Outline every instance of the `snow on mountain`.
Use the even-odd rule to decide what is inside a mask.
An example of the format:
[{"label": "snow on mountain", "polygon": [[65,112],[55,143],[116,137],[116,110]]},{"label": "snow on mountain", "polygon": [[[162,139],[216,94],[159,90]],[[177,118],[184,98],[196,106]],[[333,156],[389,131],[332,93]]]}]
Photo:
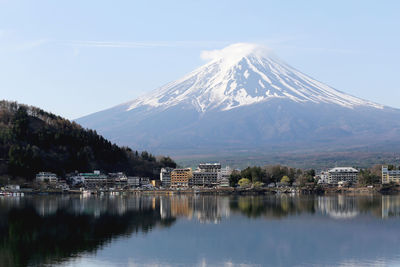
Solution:
[{"label": "snow on mountain", "polygon": [[400,136],[400,110],[384,106],[349,95],[334,89],[304,74],[278,59],[267,49],[259,45],[239,43],[220,50],[202,52],[202,57],[209,62],[185,76],[133,101],[80,118],[76,121],[86,127],[94,129],[109,139],[121,145],[127,145],[140,150],[144,149],[159,153],[177,154],[182,153],[190,154],[209,153],[213,154],[219,151],[269,151],[273,150],[288,151],[307,149],[329,149],[380,146],[390,147],[394,144],[399,144]]},{"label": "snow on mountain", "polygon": [[287,99],[297,102],[330,103],[349,108],[357,106],[367,106],[382,109],[382,105],[377,104],[354,97],[334,89],[304,74],[283,62],[276,57],[266,48],[259,45],[244,43],[237,43],[220,50],[203,52],[202,57],[211,61],[180,79],[164,86],[127,104],[127,110],[131,110],[141,106],[158,107],[166,109],[181,103],[192,105],[200,112],[205,112],[209,110],[228,110],[243,106],[270,100],[274,98]]}]

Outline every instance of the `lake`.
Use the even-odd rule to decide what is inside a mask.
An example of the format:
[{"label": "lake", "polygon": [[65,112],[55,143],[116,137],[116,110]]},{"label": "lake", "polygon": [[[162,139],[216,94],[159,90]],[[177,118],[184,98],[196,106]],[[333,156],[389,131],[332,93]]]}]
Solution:
[{"label": "lake", "polygon": [[384,196],[378,195],[356,196],[343,195],[327,196],[304,196],[283,194],[267,196],[237,196],[181,195],[166,196],[146,195],[92,196],[86,197],[70,195],[48,196],[0,197],[0,266],[6,266],[211,266],[400,266],[400,196]]}]

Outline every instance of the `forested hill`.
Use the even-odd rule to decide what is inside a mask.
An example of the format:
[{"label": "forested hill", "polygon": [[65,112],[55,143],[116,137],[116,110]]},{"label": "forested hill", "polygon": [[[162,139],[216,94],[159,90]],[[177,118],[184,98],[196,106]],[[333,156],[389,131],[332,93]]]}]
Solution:
[{"label": "forested hill", "polygon": [[29,180],[34,178],[36,173],[40,171],[50,171],[62,175],[73,171],[86,172],[97,170],[108,172],[122,171],[129,175],[147,176],[157,178],[161,167],[167,166],[176,167],[175,162],[168,157],[155,157],[146,151],[140,152],[131,150],[130,148],[117,146],[96,133],[96,131],[85,129],[76,123],[34,107],[7,101],[0,101],[0,176],[8,176],[12,178],[22,177]]}]

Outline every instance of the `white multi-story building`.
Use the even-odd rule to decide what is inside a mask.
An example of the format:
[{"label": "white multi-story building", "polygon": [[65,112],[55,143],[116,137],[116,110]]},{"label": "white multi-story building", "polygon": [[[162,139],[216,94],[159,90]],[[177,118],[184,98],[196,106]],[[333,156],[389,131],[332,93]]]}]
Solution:
[{"label": "white multi-story building", "polygon": [[357,183],[358,179],[358,175],[359,171],[357,169],[350,167],[336,167],[334,168],[329,170],[328,173],[328,184],[337,184],[341,181],[350,183],[352,184]]},{"label": "white multi-story building", "polygon": [[49,172],[41,172],[36,175],[36,181],[39,182],[53,183],[57,183],[58,179],[56,174]]},{"label": "white multi-story building", "polygon": [[382,166],[382,184],[386,184],[392,182],[396,183],[400,183],[400,170],[395,168],[390,170],[389,171],[389,167],[387,165],[383,165],[385,166]]},{"label": "white multi-story building", "polygon": [[173,169],[174,168],[167,167],[166,168],[162,168],[160,172],[160,180],[162,184],[162,186],[166,187],[170,187],[171,183],[171,173]]},{"label": "white multi-story building", "polygon": [[221,164],[219,163],[207,163],[203,164],[199,164],[198,168],[193,173],[193,180],[192,184],[195,186],[216,186],[218,183],[218,178],[219,174],[221,171]]},{"label": "white multi-story building", "polygon": [[81,184],[86,186],[87,187],[103,187],[107,185],[108,180],[108,176],[104,174],[101,174],[100,171],[96,170],[92,173],[80,173],[71,177],[72,183],[74,185]]},{"label": "white multi-story building", "polygon": [[229,185],[229,179],[232,172],[232,170],[229,166],[225,166],[227,167],[221,169],[221,170],[218,174],[217,183],[218,181],[219,186],[224,187],[228,187]]}]

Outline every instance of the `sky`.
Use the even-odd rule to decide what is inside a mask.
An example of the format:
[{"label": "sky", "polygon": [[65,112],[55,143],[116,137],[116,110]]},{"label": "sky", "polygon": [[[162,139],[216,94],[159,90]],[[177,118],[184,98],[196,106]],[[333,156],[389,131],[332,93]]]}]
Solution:
[{"label": "sky", "polygon": [[258,1],[212,0],[192,1],[188,0],[138,1],[82,1],[0,0],[0,98],[36,106],[69,119],[75,119],[132,100],[145,93],[179,78],[206,62],[200,56],[203,51],[222,48],[233,43],[248,42],[266,45],[280,58],[304,73],[335,88],[355,96],[390,106],[400,108],[400,87],[399,83],[400,41],[400,1],[311,1]]}]

